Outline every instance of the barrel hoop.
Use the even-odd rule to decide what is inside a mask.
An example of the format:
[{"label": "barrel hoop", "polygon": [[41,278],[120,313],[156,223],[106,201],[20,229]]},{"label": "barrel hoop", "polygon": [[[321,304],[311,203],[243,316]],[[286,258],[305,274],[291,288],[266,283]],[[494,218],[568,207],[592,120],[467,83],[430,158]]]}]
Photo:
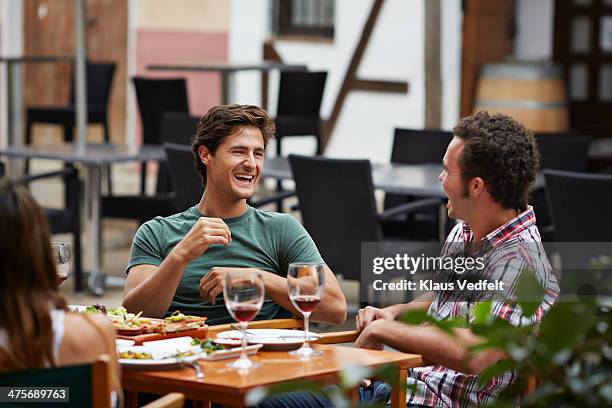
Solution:
[{"label": "barrel hoop", "polygon": [[527,66],[523,67],[519,65],[490,64],[482,67],[481,76],[488,79],[495,77],[501,79],[521,79],[530,80],[553,79],[560,79],[562,76],[562,70],[557,66],[539,67]]},{"label": "barrel hoop", "polygon": [[565,101],[546,102],[531,101],[525,100],[476,100],[476,106],[486,108],[484,107],[497,108],[505,108],[528,109],[556,109],[565,108],[567,104]]}]

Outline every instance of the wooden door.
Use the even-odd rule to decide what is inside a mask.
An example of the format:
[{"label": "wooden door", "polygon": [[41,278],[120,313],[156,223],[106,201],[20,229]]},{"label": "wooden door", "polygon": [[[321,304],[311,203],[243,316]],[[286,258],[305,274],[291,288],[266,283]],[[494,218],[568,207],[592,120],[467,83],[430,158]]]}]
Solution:
[{"label": "wooden door", "polygon": [[555,8],[554,60],[562,66],[568,91],[571,128],[593,135],[610,135],[612,128],[612,61],[612,0],[556,0]]},{"label": "wooden door", "polygon": [[502,61],[513,53],[515,32],[515,5],[514,0],[464,0],[462,63],[461,96],[461,117],[471,114],[473,109],[475,88],[480,68],[483,63]]},{"label": "wooden door", "polygon": [[[109,106],[110,137],[113,142],[121,143],[125,141],[126,90],[127,80],[127,0],[87,0],[87,58],[93,61],[114,62],[117,66],[113,80]],[[74,54],[74,0],[28,0],[24,2],[24,55]],[[71,63],[47,63],[43,64],[25,64],[24,75],[24,106],[45,106],[64,105],[68,103],[72,68]],[[37,125],[33,133],[35,143],[45,139],[58,141],[63,133],[53,127]],[[91,126],[88,132],[88,140],[93,141],[103,141],[101,126]]]}]

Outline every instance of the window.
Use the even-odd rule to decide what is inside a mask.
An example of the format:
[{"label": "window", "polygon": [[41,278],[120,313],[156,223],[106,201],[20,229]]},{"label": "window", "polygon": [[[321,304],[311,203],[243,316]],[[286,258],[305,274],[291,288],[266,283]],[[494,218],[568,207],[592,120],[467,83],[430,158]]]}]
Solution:
[{"label": "window", "polygon": [[334,0],[276,0],[274,8],[275,24],[276,34],[282,36],[286,35],[291,36],[309,36],[316,37],[333,38],[334,30]]}]

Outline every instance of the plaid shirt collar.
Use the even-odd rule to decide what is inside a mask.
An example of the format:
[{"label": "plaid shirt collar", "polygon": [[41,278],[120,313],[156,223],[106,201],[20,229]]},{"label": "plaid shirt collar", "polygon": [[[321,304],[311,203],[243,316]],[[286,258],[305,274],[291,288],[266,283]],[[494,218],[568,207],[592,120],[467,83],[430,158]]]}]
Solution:
[{"label": "plaid shirt collar", "polygon": [[[532,206],[528,205],[526,210],[482,238],[481,242],[485,247],[490,245],[493,248],[506,241],[518,235],[523,231],[535,225],[536,221],[535,214]],[[473,232],[467,223],[463,223],[463,237],[465,243],[473,241]]]}]

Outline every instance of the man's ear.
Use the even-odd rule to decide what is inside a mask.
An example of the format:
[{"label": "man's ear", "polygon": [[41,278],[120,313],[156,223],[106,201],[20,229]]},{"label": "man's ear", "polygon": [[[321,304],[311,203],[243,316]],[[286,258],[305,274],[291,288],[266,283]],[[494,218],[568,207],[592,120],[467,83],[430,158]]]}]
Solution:
[{"label": "man's ear", "polygon": [[474,196],[477,197],[487,191],[485,181],[480,177],[475,177],[470,181],[469,186],[470,193]]},{"label": "man's ear", "polygon": [[198,147],[198,154],[201,161],[204,165],[208,165],[210,156],[210,153],[207,147],[203,145],[202,145]]}]

